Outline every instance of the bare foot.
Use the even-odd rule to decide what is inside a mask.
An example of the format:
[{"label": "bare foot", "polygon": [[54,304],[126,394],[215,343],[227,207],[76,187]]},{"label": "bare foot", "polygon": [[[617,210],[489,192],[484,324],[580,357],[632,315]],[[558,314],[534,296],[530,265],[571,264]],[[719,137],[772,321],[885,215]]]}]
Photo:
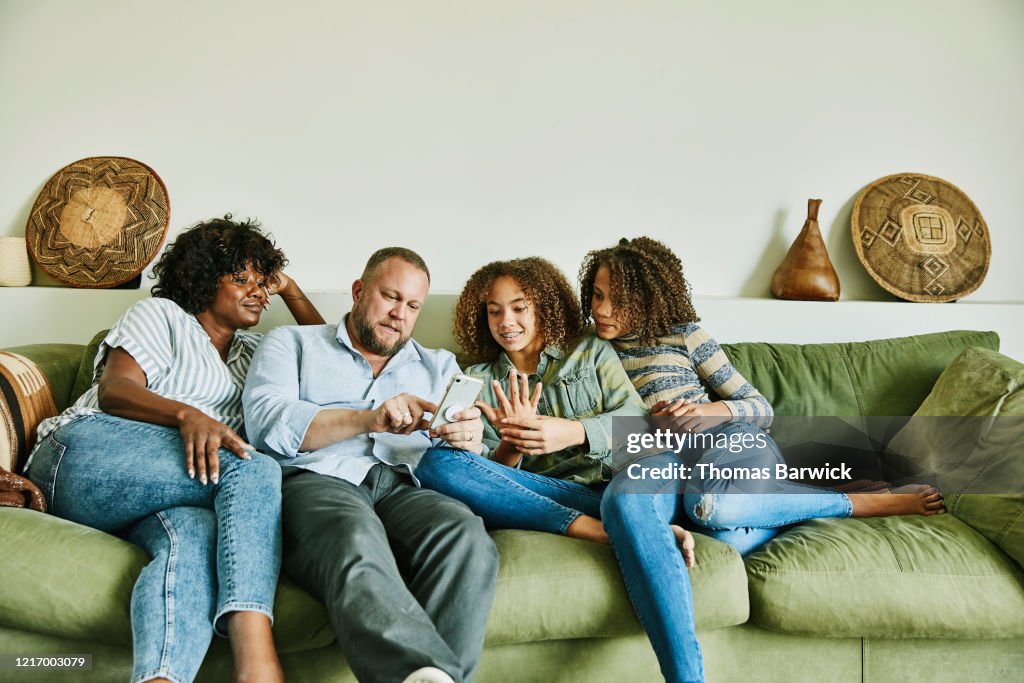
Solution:
[{"label": "bare foot", "polygon": [[867,493],[850,493],[848,496],[853,507],[852,517],[871,517],[905,515],[932,515],[945,513],[946,509],[941,493],[935,488],[925,485],[908,485],[891,489],[887,492]]},{"label": "bare foot", "polygon": [[610,540],[601,521],[593,517],[580,514],[569,526],[566,531],[567,536],[600,543],[608,545]]},{"label": "bare foot", "polygon": [[240,611],[232,613],[228,622],[228,631],[232,648],[235,670],[234,681],[241,683],[257,682],[264,683],[283,683],[284,677],[274,644],[269,619],[266,615],[255,611]]},{"label": "bare foot", "polygon": [[851,493],[886,491],[892,488],[890,483],[883,481],[878,481],[867,479],[860,479],[841,485],[830,487],[834,490]]},{"label": "bare foot", "polygon": [[691,533],[679,525],[671,524],[670,527],[676,539],[677,544],[682,552],[685,564],[689,568],[694,567],[696,563],[695,558],[695,542]]}]

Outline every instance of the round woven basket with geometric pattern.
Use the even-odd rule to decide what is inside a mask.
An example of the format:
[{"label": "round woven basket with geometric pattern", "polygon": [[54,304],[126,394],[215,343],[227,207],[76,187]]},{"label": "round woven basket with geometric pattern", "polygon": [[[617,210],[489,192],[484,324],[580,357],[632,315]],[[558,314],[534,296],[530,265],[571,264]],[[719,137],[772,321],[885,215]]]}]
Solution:
[{"label": "round woven basket with geometric pattern", "polygon": [[61,169],[44,186],[31,211],[26,229],[29,253],[41,269],[56,279],[76,287],[91,288],[109,288],[126,282],[138,276],[158,253],[166,234],[170,215],[168,194],[163,182],[152,169],[138,161],[122,157],[89,157],[75,162]]},{"label": "round woven basket with geometric pattern", "polygon": [[904,173],[884,177],[871,183],[860,195],[854,206],[851,223],[853,243],[858,257],[868,272],[883,288],[901,298],[916,302],[950,302],[968,295],[980,286],[988,270],[991,254],[989,232],[980,212],[966,194],[945,180],[924,174]]}]

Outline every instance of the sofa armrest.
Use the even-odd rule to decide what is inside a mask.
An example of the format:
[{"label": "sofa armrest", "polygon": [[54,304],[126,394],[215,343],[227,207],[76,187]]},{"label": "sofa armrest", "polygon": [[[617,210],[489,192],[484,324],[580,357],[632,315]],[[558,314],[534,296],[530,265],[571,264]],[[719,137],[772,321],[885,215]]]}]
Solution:
[{"label": "sofa armrest", "polygon": [[24,356],[37,364],[49,382],[57,412],[61,412],[68,406],[71,393],[86,346],[79,344],[44,343],[8,348],[3,350]]}]

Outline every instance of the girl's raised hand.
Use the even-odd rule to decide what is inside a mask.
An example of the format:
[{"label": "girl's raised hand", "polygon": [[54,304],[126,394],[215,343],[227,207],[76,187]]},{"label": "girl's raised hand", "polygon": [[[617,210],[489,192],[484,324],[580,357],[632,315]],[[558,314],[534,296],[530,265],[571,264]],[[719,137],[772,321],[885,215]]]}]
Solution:
[{"label": "girl's raised hand", "polygon": [[492,385],[498,405],[497,407],[490,406],[482,401],[477,401],[475,404],[500,433],[502,426],[502,420],[509,417],[528,417],[536,415],[538,405],[542,391],[542,385],[539,381],[535,386],[532,397],[530,393],[527,374],[519,373],[513,367],[509,374],[509,392],[507,396],[497,380],[492,380]]}]

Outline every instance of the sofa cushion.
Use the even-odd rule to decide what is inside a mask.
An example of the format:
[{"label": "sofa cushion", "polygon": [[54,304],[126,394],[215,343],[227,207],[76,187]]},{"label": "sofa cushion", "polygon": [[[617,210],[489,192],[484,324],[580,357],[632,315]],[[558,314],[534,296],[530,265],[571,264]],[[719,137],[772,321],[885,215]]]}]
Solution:
[{"label": "sofa cushion", "polygon": [[794,635],[821,635],[831,637],[913,638],[1003,638],[1024,636],[1024,573],[1020,567],[977,532],[951,514],[930,517],[916,516],[858,519],[825,519],[809,521],[783,534],[746,559],[751,603],[751,621],[765,628]]},{"label": "sofa cushion", "polygon": [[772,403],[777,415],[866,416],[910,416],[926,397],[935,381],[953,358],[969,345],[997,350],[999,342],[996,332],[951,331],[865,342],[799,345],[787,344],[743,343],[722,345],[734,366]]},{"label": "sofa cushion", "polygon": [[[618,636],[643,632],[626,595],[614,555],[610,547],[566,537],[527,531],[503,530],[492,533],[501,559],[497,593],[487,629],[487,646],[545,640]],[[698,565],[689,571],[694,595],[697,629],[712,629],[744,623],[748,617],[748,601],[743,564],[737,552],[728,545],[695,533]]]},{"label": "sofa cushion", "polygon": [[[106,533],[46,514],[24,509],[0,508],[0,536],[4,543],[3,588],[0,592],[0,624],[38,633],[112,645],[130,646],[131,636],[129,606],[133,584],[150,557],[141,548]],[[275,642],[282,653],[314,649],[335,640],[323,607],[284,576],[279,584],[275,602]]]},{"label": "sofa cushion", "polygon": [[930,416],[974,416],[985,417],[1001,415],[1024,416],[1024,364],[993,350],[977,347],[968,347],[959,354],[943,372],[915,414]]},{"label": "sofa cushion", "polygon": [[40,421],[56,415],[57,410],[49,384],[43,370],[32,360],[22,355],[0,350],[0,468],[19,474],[36,441],[36,429]]},{"label": "sofa cushion", "polygon": [[75,401],[92,386],[94,373],[94,362],[100,346],[110,330],[106,329],[97,333],[90,341],[81,357],[69,399],[71,403]]},{"label": "sofa cushion", "polygon": [[[5,583],[0,595],[0,624],[49,635],[116,645],[130,645],[129,597],[136,578],[149,557],[142,549],[108,534],[49,515],[28,510],[0,509],[0,534],[6,548],[18,549],[5,554]],[[610,547],[548,534],[522,531],[497,531],[493,535],[501,556],[498,592],[488,626],[487,643],[498,644],[554,639],[605,637],[642,632],[624,590],[615,559]],[[710,629],[744,623],[748,617],[748,599],[743,564],[734,548],[704,536],[697,535],[697,565],[691,572],[698,629]],[[329,644],[335,637],[324,607],[282,575],[275,602],[274,638],[281,653],[304,651]]]},{"label": "sofa cushion", "polygon": [[912,474],[915,469],[932,473],[946,500],[950,512],[970,525],[1024,566],[1024,364],[999,353],[983,348],[968,348],[961,353],[942,374],[927,397],[908,424],[890,441],[885,460],[896,472]]},{"label": "sofa cushion", "polygon": [[69,399],[76,373],[81,362],[84,346],[77,344],[57,344],[43,343],[7,348],[5,351],[22,355],[32,360],[42,371],[48,380],[57,412],[63,411],[69,404]]}]

